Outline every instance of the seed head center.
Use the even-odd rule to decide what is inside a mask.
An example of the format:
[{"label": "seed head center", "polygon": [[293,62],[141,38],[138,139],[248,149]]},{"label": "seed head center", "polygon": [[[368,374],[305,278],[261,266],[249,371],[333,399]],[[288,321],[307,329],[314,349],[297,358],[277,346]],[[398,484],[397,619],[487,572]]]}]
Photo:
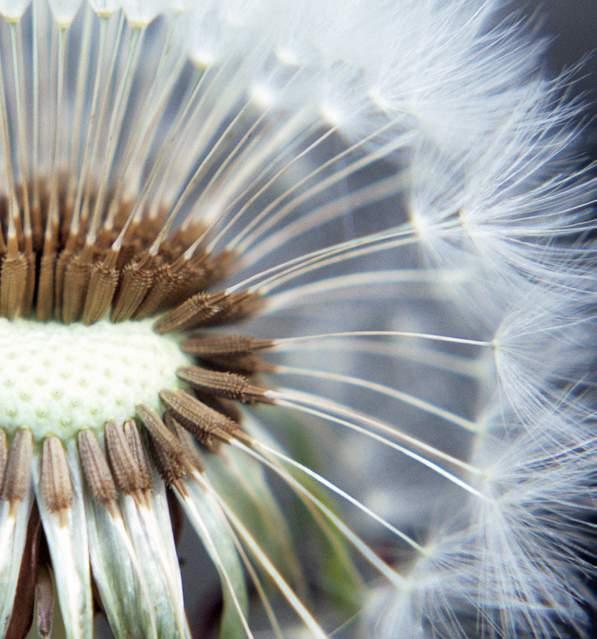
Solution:
[{"label": "seed head center", "polygon": [[9,320],[0,317],[0,351],[3,355],[3,364],[0,368],[0,425],[8,430],[27,427],[38,440],[53,434],[65,441],[83,429],[102,430],[107,420],[122,421],[135,415],[135,406],[141,403],[153,408],[158,408],[160,389],[177,387],[176,368],[188,365],[190,360],[179,348],[175,337],[158,335],[151,329],[152,320],[115,323],[101,321],[89,326],[76,323],[68,325],[54,322],[43,323],[31,320]]}]

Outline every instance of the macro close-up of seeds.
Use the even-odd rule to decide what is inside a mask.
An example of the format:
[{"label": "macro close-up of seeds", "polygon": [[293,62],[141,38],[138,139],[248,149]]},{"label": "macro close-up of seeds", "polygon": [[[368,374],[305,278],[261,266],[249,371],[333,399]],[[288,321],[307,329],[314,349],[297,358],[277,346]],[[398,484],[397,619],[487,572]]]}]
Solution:
[{"label": "macro close-up of seeds", "polygon": [[572,639],[592,636],[596,370],[595,187],[588,57],[565,64],[553,57],[530,6],[494,0],[0,0],[0,639],[166,639],[189,638]]}]

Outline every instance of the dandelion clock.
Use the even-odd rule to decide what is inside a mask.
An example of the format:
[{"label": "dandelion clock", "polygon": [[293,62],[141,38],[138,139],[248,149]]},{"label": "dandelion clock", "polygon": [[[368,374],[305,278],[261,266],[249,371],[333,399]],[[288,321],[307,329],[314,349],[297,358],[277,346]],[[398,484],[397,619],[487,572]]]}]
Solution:
[{"label": "dandelion clock", "polygon": [[578,158],[583,129],[581,105],[566,95],[572,76],[550,80],[540,68],[545,46],[518,15],[507,17],[499,1],[262,1],[2,0],[0,12],[0,637],[134,638],[367,637],[418,639],[542,639],[588,635],[591,473],[594,468],[594,262],[591,169]]}]

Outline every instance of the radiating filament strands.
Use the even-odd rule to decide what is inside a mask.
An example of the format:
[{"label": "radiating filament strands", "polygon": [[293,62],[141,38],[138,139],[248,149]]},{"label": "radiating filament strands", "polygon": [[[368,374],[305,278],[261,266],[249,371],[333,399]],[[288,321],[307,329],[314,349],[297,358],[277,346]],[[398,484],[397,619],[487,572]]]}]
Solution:
[{"label": "radiating filament strands", "polygon": [[[267,141],[274,148],[271,138],[266,130],[254,136],[256,130],[270,113],[272,106],[268,104],[262,111],[254,122],[235,144],[233,148],[226,151],[226,156],[220,164],[200,194],[197,201],[193,206],[194,210],[199,210],[204,199],[210,195],[213,185],[217,183],[224,170],[228,169],[228,175],[233,174],[235,165],[243,164],[247,165],[252,156],[259,152],[263,153],[264,149],[268,148]],[[236,126],[236,120],[243,112],[246,106],[251,105],[252,99],[250,95],[246,103],[232,121],[231,126],[227,127],[210,153],[211,154],[215,147],[225,140],[229,130]],[[296,80],[301,71],[297,69],[285,83],[283,88],[288,89]],[[254,138],[246,147],[240,156],[237,155],[250,138]],[[216,217],[214,221],[221,222],[226,216]],[[210,243],[207,251],[214,249]],[[207,166],[209,166],[209,157],[206,157]]]},{"label": "radiating filament strands", "polygon": [[[319,175],[329,167],[353,153],[394,125],[394,122],[389,122],[322,163],[318,163],[317,167],[298,181],[277,197],[257,215],[236,236],[234,245],[243,253],[267,230],[279,222],[294,209],[296,199],[291,200],[285,205],[281,207],[275,215],[269,216],[282,202],[299,189],[303,185]],[[340,168],[324,179],[319,181],[300,196],[301,201],[333,185],[345,177],[364,167],[368,162],[363,163],[364,158],[360,158],[345,166]],[[384,152],[390,152],[385,145],[376,152],[365,155],[365,159],[371,162],[383,156]],[[392,142],[398,148],[406,141],[401,138]]]},{"label": "radiating filament strands", "polygon": [[174,486],[179,501],[184,502],[188,513],[192,513],[193,522],[199,527],[209,548],[211,558],[214,560],[218,571],[221,575],[225,583],[239,616],[245,635],[251,639],[253,635],[249,627],[245,614],[239,601],[233,584],[210,533],[195,505],[192,499],[179,490]]},{"label": "radiating filament strands", "polygon": [[[35,167],[39,165],[40,148],[40,91],[39,74],[40,50],[38,38],[34,37],[32,40],[31,58],[32,56],[32,135],[31,166]],[[36,175],[32,175],[33,182],[32,205],[37,212],[40,206],[39,180]],[[36,34],[39,32],[39,2],[32,2],[32,32]],[[42,229],[34,229],[38,232]]]},{"label": "radiating filament strands", "polygon": [[[198,91],[202,91],[193,107],[192,115],[184,125],[190,127],[192,121],[198,121],[202,123],[199,134],[195,131],[190,144],[185,129],[181,129],[181,133],[169,157],[181,156],[190,158],[188,164],[183,172],[187,173],[195,168],[195,164],[190,159],[196,160],[205,149],[205,120],[208,116],[205,112],[205,104],[218,85],[219,80],[225,72],[225,65],[218,65],[213,73],[211,67],[205,68],[201,67],[199,71],[200,75]],[[166,157],[164,161],[164,170],[158,177],[155,188],[153,199],[156,204],[165,200],[164,194],[168,186],[172,181],[171,173],[175,165]],[[149,217],[154,217],[158,213],[155,205]],[[209,76],[209,82],[205,81]],[[184,188],[181,183],[180,187]]]},{"label": "radiating filament strands", "polygon": [[[408,143],[410,136],[405,134],[385,145],[357,159],[328,176],[320,179],[312,186],[287,202],[264,222],[239,245],[239,249],[243,252],[247,252],[249,247],[254,244],[266,232],[286,218],[306,201],[362,170]],[[309,178],[304,178],[266,207],[263,211],[251,221],[255,222],[266,210],[269,215],[275,208],[274,203],[278,204],[290,194],[294,192],[298,186]],[[324,162],[311,176],[321,172],[328,163]],[[336,159],[344,154],[340,152]]]},{"label": "radiating filament strands", "polygon": [[[154,163],[148,176],[144,181],[142,190],[136,198],[135,204],[128,217],[114,244],[115,249],[120,248],[130,224],[140,216],[149,194],[157,181],[167,169],[169,158],[169,151],[174,151],[175,143],[178,137],[182,139],[181,133],[188,124],[192,111],[198,111],[202,100],[195,102],[202,89],[208,73],[208,70],[201,74],[195,76],[192,90],[181,112],[177,114],[176,119],[172,124],[166,137],[161,144],[161,151]],[[163,225],[162,230],[149,250],[155,255],[161,242],[169,230],[175,216],[170,213]]]},{"label": "radiating filament strands", "polygon": [[[271,511],[269,506],[263,502],[261,496],[254,488],[252,482],[246,482],[245,468],[237,464],[233,458],[225,460],[230,464],[227,468],[233,478],[238,482],[243,484],[251,500],[251,507],[255,509],[256,515],[265,519],[271,517]],[[287,562],[292,565],[291,569],[295,574],[299,574],[301,570],[299,563],[289,542],[290,533],[282,514],[280,514],[280,520],[275,525],[279,544],[284,547],[284,552],[288,555]]]},{"label": "radiating filament strands", "polygon": [[329,381],[356,386],[391,397],[425,412],[432,414],[450,423],[475,433],[478,429],[476,424],[469,420],[403,391],[398,390],[386,385],[373,382],[353,376],[344,375],[331,372],[280,365],[276,367],[276,374],[285,374],[309,377]]},{"label": "radiating filament strands", "polygon": [[[255,202],[263,194],[273,185],[275,181],[285,173],[296,163],[321,144],[331,135],[337,130],[336,127],[330,127],[313,142],[296,155],[279,169],[251,196],[246,199],[240,208],[214,238],[210,242],[207,248],[208,251],[213,251],[226,232],[230,229]],[[238,202],[243,201],[250,191],[250,187],[240,193],[230,204],[232,206]],[[234,235],[227,244],[226,248],[230,250],[234,248],[237,241],[236,235]],[[265,168],[260,175],[256,177],[257,184],[267,172]]]},{"label": "radiating filament strands", "polygon": [[312,343],[306,342],[300,342],[296,345],[288,344],[276,350],[284,351],[307,352],[324,349],[358,353],[375,357],[401,358],[448,373],[476,379],[482,376],[484,368],[481,361],[477,358],[473,358],[423,347],[414,343],[389,344],[383,341],[347,338],[338,338],[327,340],[316,340]]},{"label": "radiating filament strands", "polygon": [[119,133],[122,128],[122,124],[137,66],[144,36],[146,32],[143,27],[134,27],[131,32],[124,72],[119,85],[109,121],[106,147],[103,165],[99,177],[98,191],[96,197],[92,219],[88,232],[86,241],[89,245],[93,244],[99,225],[105,202],[105,198],[107,193],[109,176],[119,139]]},{"label": "radiating filament strands", "polygon": [[[331,422],[336,423],[396,450],[440,475],[461,488],[481,499],[486,499],[483,495],[473,487],[441,466],[418,454],[369,430],[354,423],[334,416],[325,412],[304,405],[293,399],[284,399],[284,397],[292,397],[292,390],[288,394],[284,393],[272,392],[272,395],[277,395],[275,404],[312,415]],[[480,473],[481,471],[454,458],[451,463],[461,466],[465,465],[470,472]],[[440,457],[439,450],[436,456]],[[363,416],[357,415],[361,420]]]},{"label": "radiating filament strands", "polygon": [[259,576],[241,543],[236,532],[230,527],[230,532],[236,549],[251,580],[257,593],[276,639],[284,639],[283,633],[272,605]]},{"label": "radiating filament strands", "polygon": [[270,559],[244,525],[242,521],[219,495],[213,486],[205,479],[196,474],[193,476],[205,487],[216,500],[233,526],[237,531],[256,559],[270,576],[276,585],[292,607],[297,613],[314,638],[327,639],[326,634],[284,579]]},{"label": "radiating filament strands", "polygon": [[[168,63],[168,57],[165,53],[160,59],[155,75],[156,79],[149,89],[149,93],[142,101],[141,107],[143,111],[139,114],[139,134],[127,139],[120,171],[121,175],[117,185],[117,192],[114,196],[113,203],[117,207],[126,188],[133,188],[134,192],[140,192],[141,188],[146,188],[149,177],[141,186],[141,175],[144,162],[134,163],[131,158],[142,158],[147,161],[152,145],[159,130],[159,124],[174,86],[179,79],[185,60],[181,59],[176,60],[174,68],[170,69],[166,78],[161,77],[165,74],[163,69]],[[193,95],[196,82],[189,83],[188,93],[183,100],[183,105],[193,99],[188,96]],[[164,153],[165,140],[160,146],[160,152]],[[176,124],[173,120],[171,124],[171,131],[176,129]],[[146,200],[139,195],[136,200]],[[169,32],[173,29],[170,25]],[[158,207],[160,202],[158,198]]]},{"label": "radiating filament strands", "polygon": [[[228,109],[232,110],[232,106],[238,97],[239,90],[232,78],[227,86],[227,90],[219,96],[218,107],[202,114],[199,107],[203,108],[207,95],[207,91],[203,96],[195,111],[197,118],[201,120],[201,126],[194,136],[193,152],[189,156],[197,159],[197,154],[209,148],[207,155],[196,165],[192,164],[192,175],[182,190],[178,195],[165,223],[168,227],[182,208],[188,195],[199,183],[207,166],[215,147],[219,146],[223,138],[223,134],[218,134],[216,140],[212,142],[210,147],[209,142],[213,133],[218,131],[225,119]],[[240,109],[242,113],[249,104],[249,100],[245,99]],[[238,110],[233,122],[241,115]],[[216,78],[215,77],[208,89],[212,88]],[[238,74],[242,71],[242,67],[235,70]],[[216,76],[222,72],[223,64]]]},{"label": "radiating filament strands", "polygon": [[406,534],[398,529],[366,506],[360,501],[342,489],[332,482],[310,468],[286,455],[263,443],[258,440],[253,440],[253,445],[263,450],[267,457],[271,455],[280,459],[303,472],[319,483],[327,488],[358,508],[367,515],[379,523],[418,552],[424,554],[426,550],[414,540]]},{"label": "radiating filament strands", "polygon": [[384,240],[407,236],[412,237],[412,229],[401,226],[338,243],[327,246],[280,263],[252,275],[236,284],[229,287],[227,291],[232,292],[246,287],[252,283],[254,288],[260,288],[254,284],[264,277],[263,284],[280,275],[285,275],[292,272],[296,269],[318,262],[323,259],[348,251],[354,248],[358,248]]},{"label": "radiating filament strands", "polygon": [[[463,276],[461,271],[437,271],[417,269],[413,270],[402,269],[393,271],[368,271],[328,278],[293,288],[269,297],[265,312],[273,312],[280,308],[290,307],[296,304],[304,303],[305,297],[349,288],[360,287],[388,286],[399,284],[422,284],[428,286],[436,286],[447,276],[454,278]],[[282,278],[268,286],[257,288],[258,292],[262,295],[269,293],[272,289],[284,283],[286,279]],[[288,279],[302,275],[299,271],[289,275]],[[320,265],[315,265],[316,269]]]},{"label": "radiating filament strands", "polygon": [[70,144],[67,155],[70,155],[69,171],[68,200],[71,205],[75,197],[77,185],[77,163],[79,158],[82,127],[88,78],[91,74],[91,50],[93,14],[90,10],[85,12],[80,58],[76,80],[74,116]]},{"label": "radiating filament strands", "polygon": [[[319,229],[324,225],[348,214],[357,215],[358,210],[366,206],[369,207],[374,204],[396,195],[404,185],[407,179],[407,173],[403,173],[375,181],[371,184],[334,199],[313,209],[296,220],[267,235],[259,241],[244,256],[242,261],[246,264],[253,264],[294,239],[314,229]],[[392,238],[391,229],[386,229],[387,239]],[[414,228],[409,230],[414,237]],[[364,241],[372,236],[363,236]]]},{"label": "radiating filament strands", "polygon": [[12,152],[11,147],[10,134],[5,87],[6,82],[4,75],[3,65],[0,65],[0,122],[2,138],[4,167],[9,189],[10,205],[12,207],[16,205],[16,193],[14,168],[12,160]]},{"label": "radiating filament strands", "polygon": [[[112,86],[117,86],[121,79],[118,69],[118,60],[122,45],[126,22],[123,13],[119,12],[116,25],[112,27],[116,32],[112,36],[113,49],[111,54],[106,51],[106,59],[99,57],[95,73],[102,73],[104,87],[98,104],[97,115],[97,122],[94,128],[92,142],[90,146],[91,152],[91,157],[101,168],[101,152],[106,153],[105,148],[100,151],[103,133],[108,125],[109,112],[113,111],[109,108]],[[86,181],[83,202],[83,209],[87,218],[90,212],[90,204],[95,177],[89,173],[82,178]],[[100,22],[100,36],[102,25],[107,30],[111,22],[106,18],[102,18]]]},{"label": "radiating filament strands", "polygon": [[[311,109],[303,109],[294,114],[272,135],[265,137],[264,133],[261,134],[261,141],[258,145],[257,138],[250,147],[250,154],[247,149],[236,159],[229,171],[229,179],[225,182],[214,203],[209,203],[225,218],[242,199],[242,194],[250,191],[259,178],[254,175],[257,170],[261,176],[264,172],[263,165],[275,165],[279,157],[284,157],[284,152],[288,147],[296,142],[295,138],[303,136],[310,129],[311,123]],[[227,248],[231,250],[236,248],[236,238],[245,231],[246,227],[239,229],[229,244]]]},{"label": "radiating filament strands", "polygon": [[[209,167],[213,156],[244,114],[251,102],[247,100],[211,147],[206,155],[202,160],[189,181],[188,181],[168,215],[168,217],[164,224],[164,228],[168,228],[176,218],[185,203],[188,196],[199,184],[203,176],[205,169]],[[202,200],[200,195],[199,200]]]},{"label": "radiating filament strands", "polygon": [[[286,399],[321,408],[348,418],[359,420],[379,430],[388,434],[395,439],[400,440],[436,458],[445,461],[471,474],[481,474],[480,470],[474,466],[434,447],[411,435],[405,433],[395,427],[375,419],[366,414],[359,412],[348,407],[316,395],[290,389],[283,389],[282,395]],[[277,391],[269,391],[268,396],[277,397],[281,394]],[[383,436],[380,441],[392,443]],[[373,433],[365,429],[365,433]]]},{"label": "radiating filament strands", "polygon": [[301,342],[314,341],[325,339],[349,337],[397,337],[412,338],[442,342],[485,347],[493,347],[493,342],[489,341],[475,340],[434,334],[405,331],[346,331],[342,332],[334,332],[285,338],[280,338],[273,340],[277,349],[285,349],[286,345],[296,344]]},{"label": "radiating filament strands", "polygon": [[[307,260],[284,272],[275,274],[266,280],[266,284],[277,280],[281,283],[309,272],[334,264],[344,262],[376,253],[416,244],[417,238],[409,233],[397,232],[399,233],[388,233],[383,236],[367,237],[353,243],[353,247],[349,250],[333,250],[332,246],[328,256],[323,255],[318,259]],[[255,259],[259,260],[275,247],[276,242],[282,247],[288,239],[274,235],[271,239],[276,241],[271,243],[267,240],[267,246],[262,247],[266,250],[259,255],[249,254],[247,264],[251,263]],[[394,235],[399,239],[390,239]]]},{"label": "radiating filament strands", "polygon": [[[104,62],[108,24],[108,19],[101,17],[99,23],[98,51],[96,58],[93,88],[91,96],[90,109],[88,117],[86,137],[83,147],[83,152],[71,224],[73,233],[76,233],[85,187],[89,179],[89,166],[90,158],[93,153],[92,149],[97,150],[97,141],[99,137],[99,125],[96,131],[96,123],[99,106],[98,102],[101,83],[104,73]],[[110,69],[105,71],[111,74],[115,63],[116,50],[112,55],[112,64]],[[120,19],[117,43],[120,39],[123,23]],[[109,91],[106,86],[105,95]]]},{"label": "radiating filament strands", "polygon": [[21,185],[21,195],[23,203],[23,208],[26,236],[30,236],[31,230],[31,216],[28,186],[29,182],[29,173],[26,156],[27,145],[25,127],[26,119],[24,97],[24,74],[22,60],[22,47],[21,26],[20,22],[10,24],[10,36],[13,64],[13,71],[15,91],[18,149],[17,154]]},{"label": "radiating filament strands", "polygon": [[403,579],[399,574],[378,557],[364,541],[346,525],[342,519],[329,508],[309,490],[287,472],[279,465],[235,439],[232,444],[266,465],[285,481],[294,490],[302,495],[319,509],[353,546],[383,575],[392,583],[399,586],[403,584]]},{"label": "radiating filament strands", "polygon": [[[152,81],[142,100],[142,111],[139,116],[139,120],[144,123],[142,130],[136,137],[127,139],[127,149],[124,154],[123,173],[124,174],[131,158],[136,156],[145,157],[153,139],[153,135],[157,132],[157,127],[173,88],[178,80],[180,73],[186,62],[185,57],[177,57],[173,62],[169,54],[172,47],[176,29],[175,21],[168,21],[165,39],[161,47],[161,53],[159,57]],[[151,132],[152,135],[144,135],[143,132]],[[140,154],[139,149],[144,149]]]},{"label": "radiating filament strands", "polygon": [[[205,198],[209,196],[211,190],[226,169],[237,155],[247,141],[252,137],[256,130],[262,123],[265,118],[269,115],[270,108],[264,110],[248,129],[240,138],[231,149],[226,149],[226,157],[220,162],[218,167],[205,186],[202,190],[197,200],[193,205],[194,209],[199,210]],[[221,135],[217,143],[213,146],[205,160],[207,168],[211,163],[210,157],[221,143],[225,141],[226,137],[234,128],[251,103],[249,99]],[[217,216],[213,222],[220,221]]]},{"label": "radiating filament strands", "polygon": [[52,224],[56,224],[59,218],[59,213],[58,209],[59,205],[58,199],[59,181],[59,168],[58,161],[61,141],[59,133],[60,127],[59,121],[64,89],[64,74],[65,70],[69,31],[67,27],[61,25],[58,30],[57,73],[55,98],[54,109],[55,107],[52,141],[52,145],[50,167],[50,202],[48,214],[48,222],[47,229],[50,229]]},{"label": "radiating filament strands", "polygon": [[[227,201],[227,210],[224,217],[232,214],[232,218],[238,218],[240,210],[233,214],[235,207],[242,204],[241,208],[246,210],[268,189],[271,184],[291,166],[305,155],[306,148],[298,155],[293,155],[291,161],[285,159],[289,149],[302,143],[306,144],[313,133],[319,131],[320,127],[315,121],[309,122],[306,114],[304,124],[287,136],[287,143],[282,145],[278,152],[269,163],[264,163],[260,170],[256,165],[252,180],[244,188],[240,188],[235,196],[230,197]],[[287,162],[274,172],[276,177],[271,175],[272,170],[281,162]],[[233,248],[227,244],[228,249]],[[265,179],[267,184],[262,184]],[[234,236],[229,240],[234,241]],[[216,245],[211,245],[213,250]]]}]

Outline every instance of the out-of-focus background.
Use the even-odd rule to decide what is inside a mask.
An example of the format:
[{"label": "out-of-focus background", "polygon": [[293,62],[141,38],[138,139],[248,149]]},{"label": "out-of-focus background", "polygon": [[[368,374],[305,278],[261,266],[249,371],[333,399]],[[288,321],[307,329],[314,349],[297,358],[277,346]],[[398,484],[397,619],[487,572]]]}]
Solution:
[{"label": "out-of-focus background", "polygon": [[[587,115],[595,117],[597,113],[597,0],[514,0],[511,4],[527,15],[535,15],[541,33],[550,38],[550,43],[547,62],[549,70],[554,74],[580,62],[585,62],[577,73],[578,81],[573,88],[575,93],[586,95]],[[588,151],[594,159],[597,158],[597,125],[593,124],[587,131],[587,141]]]}]

